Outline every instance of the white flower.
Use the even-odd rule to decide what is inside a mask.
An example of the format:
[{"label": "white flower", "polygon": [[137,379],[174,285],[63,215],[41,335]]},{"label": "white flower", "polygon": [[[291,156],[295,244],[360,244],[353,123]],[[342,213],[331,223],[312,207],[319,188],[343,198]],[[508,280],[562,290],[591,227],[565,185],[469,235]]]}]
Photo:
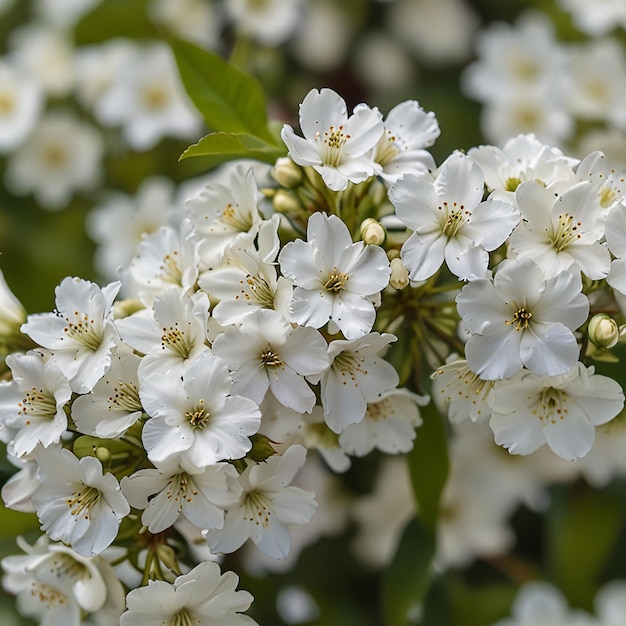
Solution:
[{"label": "white flower", "polygon": [[172,526],[183,516],[200,529],[223,527],[224,507],[236,503],[242,489],[237,480],[238,476],[236,469],[228,463],[219,463],[206,467],[201,472],[188,473],[175,462],[162,465],[155,469],[142,469],[122,479],[121,488],[132,507],[143,510],[142,521],[151,533],[159,533]]},{"label": "white flower", "polygon": [[626,171],[623,166],[618,167],[614,159],[608,158],[600,150],[590,153],[581,161],[576,170],[576,180],[591,182],[596,190],[601,208],[603,217],[614,207],[623,200],[626,195]]},{"label": "white flower", "polygon": [[360,422],[351,424],[339,434],[339,446],[348,454],[360,457],[366,455],[375,448],[387,454],[396,454],[409,452],[412,448],[416,434],[415,430],[422,422],[418,406],[428,404],[429,398],[415,394],[405,389],[394,389],[382,394],[378,401],[368,403],[364,417]]},{"label": "white flower", "polygon": [[488,419],[491,414],[491,405],[493,398],[493,388],[494,382],[482,379],[469,368],[466,360],[457,360],[453,359],[434,371],[432,375],[432,396],[440,411],[447,414],[450,421],[456,423],[469,419],[473,422]]},{"label": "white flower", "polygon": [[31,546],[20,537],[16,541],[26,554],[5,557],[1,562],[4,573],[3,586],[6,591],[17,596],[17,605],[21,614],[36,619],[39,626],[81,626],[86,623],[102,626],[114,626],[119,623],[119,618],[124,609],[124,590],[108,562],[101,556],[89,557],[82,556],[67,546],[50,543],[44,534]]},{"label": "white flower", "polygon": [[356,339],[371,331],[375,318],[375,309],[372,300],[388,283],[391,271],[388,258],[383,249],[375,245],[365,245],[361,242],[354,243],[346,226],[338,217],[315,212],[309,219],[307,227],[307,242],[297,240],[286,244],[279,255],[279,261],[282,273],[293,280],[295,288],[291,305],[291,321],[319,329],[331,320],[347,339]]},{"label": "white flower", "polygon": [[581,272],[593,280],[605,278],[609,271],[610,255],[605,245],[600,242],[604,235],[603,223],[600,217],[600,204],[595,188],[590,182],[582,182],[574,185],[555,198],[554,194],[535,181],[520,184],[516,192],[517,203],[523,218],[509,239],[509,247],[514,256],[532,258],[548,279],[564,271]]},{"label": "white flower", "polygon": [[470,335],[465,348],[466,359],[471,370],[486,380],[509,378],[525,366],[538,375],[557,375],[567,373],[578,359],[579,348],[573,332],[586,321],[589,310],[589,303],[585,295],[581,293],[581,278],[567,271],[549,279],[545,278],[540,268],[529,258],[519,260],[507,259],[500,264],[493,280],[485,278],[476,279],[465,285],[456,299],[458,310]]},{"label": "white flower", "polygon": [[[219,35],[222,25],[221,7],[217,7],[212,4],[208,4],[201,0],[153,0],[147,7],[150,16],[154,21],[168,29],[181,38],[193,41],[209,49],[217,49],[219,44]],[[225,9],[231,5],[225,5]]]},{"label": "white flower", "polygon": [[495,626],[536,626],[540,624],[554,626],[593,626],[594,622],[588,614],[570,609],[565,598],[561,592],[547,582],[531,582],[525,584],[518,592],[512,607],[512,618],[499,621]]},{"label": "white flower", "polygon": [[180,626],[191,624],[198,626],[255,626],[256,622],[240,612],[248,609],[253,599],[247,591],[237,590],[238,576],[231,571],[221,574],[219,565],[213,562],[204,561],[185,574],[177,577],[173,584],[158,580],[150,580],[146,586],[131,590],[127,596],[127,611],[122,614],[119,622],[120,626]]},{"label": "white flower", "polygon": [[21,330],[43,347],[52,351],[52,358],[69,379],[72,390],[78,393],[88,393],[108,369],[111,359],[111,351],[119,341],[119,336],[112,319],[112,308],[113,302],[121,283],[111,283],[101,289],[94,283],[77,278],[67,277],[55,288],[56,300],[56,312],[30,315]]},{"label": "white flower", "polygon": [[250,37],[269,47],[274,47],[283,43],[293,35],[298,25],[304,0],[266,0],[261,3],[251,0],[232,0],[223,6],[226,15],[234,24],[235,30],[243,35]]},{"label": "white flower", "polygon": [[237,459],[243,457],[252,447],[249,436],[256,433],[260,424],[261,416],[258,406],[250,399],[231,394],[232,384],[229,372],[225,363],[210,351],[203,351],[186,369],[181,377],[155,373],[142,382],[140,396],[145,410],[151,417],[143,426],[142,439],[150,460],[157,464],[178,456],[184,471],[194,472],[225,459]]},{"label": "white flower", "polygon": [[607,279],[607,283],[616,290],[622,294],[626,295],[626,204],[620,203],[610,211],[606,219],[605,226],[605,235],[607,244],[610,250],[616,258],[611,263],[610,269]]},{"label": "white flower", "polygon": [[120,67],[114,81],[97,102],[95,111],[98,118],[102,123],[109,125],[122,125],[125,137],[132,148],[140,151],[149,149],[165,136],[186,138],[193,137],[200,130],[200,119],[189,103],[180,82],[171,51],[164,44],[154,44],[141,48],[134,57]]},{"label": "white flower", "polygon": [[178,228],[165,225],[143,239],[137,247],[136,253],[129,266],[129,274],[132,281],[137,287],[137,295],[147,304],[151,303],[155,295],[166,289],[176,286],[182,287],[187,292],[194,288],[198,275],[198,246],[195,229],[189,220],[184,219]]},{"label": "white flower", "polygon": [[17,71],[17,69],[7,62],[0,62],[0,152],[5,153],[13,150],[22,143],[34,126],[42,108],[42,96],[40,88],[35,80]]},{"label": "white flower", "polygon": [[44,20],[64,28],[68,28],[74,26],[82,16],[103,0],[37,0],[36,5],[36,11]]},{"label": "white flower", "polygon": [[626,582],[623,580],[612,580],[603,586],[597,593],[594,600],[594,604],[596,609],[596,613],[600,620],[601,626],[622,626],[626,625]]},{"label": "white flower", "polygon": [[308,327],[292,327],[280,314],[271,310],[259,309],[246,316],[239,327],[228,328],[216,338],[213,344],[214,353],[223,359],[232,371],[233,392],[247,397],[260,404],[269,389],[275,398],[283,405],[300,412],[310,413],[316,401],[315,395],[303,377],[321,374],[328,366],[327,345],[322,335],[315,329]]},{"label": "white flower", "polygon": [[433,275],[445,261],[451,272],[462,279],[486,276],[489,259],[488,252],[497,248],[505,241],[519,220],[519,213],[513,205],[500,201],[483,201],[484,181],[479,167],[465,155],[455,151],[442,165],[434,181],[424,177],[407,176],[395,183],[388,192],[400,220],[414,232],[401,247],[401,259],[409,271],[409,277],[414,281],[422,281]]},{"label": "white flower", "polygon": [[119,344],[112,357],[109,370],[98,382],[90,393],[76,398],[72,404],[71,415],[79,432],[102,438],[115,438],[120,436],[142,416],[142,408],[139,396],[139,384],[137,372],[141,359],[123,344]]},{"label": "white flower", "polygon": [[129,514],[130,508],[120,489],[117,479],[110,473],[103,475],[101,462],[94,457],[87,456],[79,459],[67,450],[51,446],[37,451],[36,459],[39,466],[38,477],[40,485],[31,498],[44,531],[50,539],[65,542],[84,557],[100,553],[111,544],[117,535],[122,518]]},{"label": "white flower", "polygon": [[256,234],[262,220],[258,207],[261,197],[252,168],[241,166],[232,169],[227,184],[212,182],[208,184],[197,194],[185,202],[185,209],[200,238],[199,253],[204,266],[209,269],[214,267],[222,261],[227,246],[233,244],[244,234]]},{"label": "white flower", "polygon": [[496,442],[515,454],[530,454],[545,443],[559,456],[567,460],[573,460],[584,456],[591,450],[595,433],[594,427],[608,422],[620,412],[624,405],[624,395],[619,383],[608,377],[595,374],[593,367],[587,368],[579,361],[568,373],[558,376],[537,376],[529,372],[520,372],[509,380],[496,383],[490,425],[495,435]]},{"label": "white flower", "polygon": [[360,422],[365,416],[368,404],[380,401],[384,394],[397,386],[400,378],[392,365],[384,360],[381,355],[386,350],[389,343],[397,340],[396,336],[389,334],[370,333],[354,341],[340,340],[332,341],[327,349],[331,365],[321,377],[320,389],[325,421],[334,433],[339,433],[351,424]]},{"label": "white flower", "polygon": [[21,325],[26,321],[26,312],[22,304],[13,293],[6,282],[3,272],[0,269],[0,338],[8,339],[10,337],[19,333]]},{"label": "white flower", "polygon": [[557,148],[542,143],[532,134],[522,134],[509,139],[502,148],[486,145],[471,148],[468,152],[468,156],[481,167],[491,198],[515,203],[515,191],[521,183],[530,180],[535,180],[549,189],[563,185],[567,188],[574,180],[573,168],[579,161],[566,156]]},{"label": "white flower", "polygon": [[375,148],[373,159],[383,167],[380,176],[388,183],[393,183],[406,174],[419,174],[435,167],[434,159],[424,148],[431,146],[440,133],[438,122],[433,112],[426,112],[415,100],[409,100],[399,104],[390,110],[384,122],[384,131]]},{"label": "white flower", "polygon": [[38,203],[44,208],[52,210],[62,209],[70,201],[75,191],[92,191],[100,181],[102,170],[101,162],[104,149],[104,142],[98,131],[92,126],[80,120],[73,115],[62,111],[53,111],[43,116],[25,142],[10,156],[5,174],[5,181],[8,188],[18,195],[33,193]]},{"label": "white flower", "polygon": [[285,124],[281,133],[282,138],[289,150],[289,156],[298,164],[304,166],[312,166],[322,177],[327,186],[332,190],[337,191],[346,190],[348,182],[359,183],[380,172],[381,168],[372,159],[370,154],[384,131],[381,113],[364,106],[355,108],[353,115],[348,117],[346,103],[340,96],[330,89],[322,89],[321,91],[311,90],[301,104],[299,113],[300,125],[304,138],[297,136],[291,127]]},{"label": "white flower", "polygon": [[153,373],[180,376],[186,365],[206,350],[209,301],[205,293],[197,292],[190,296],[179,288],[173,287],[160,293],[154,299],[152,316],[149,311],[143,310],[133,315],[117,320],[116,325],[124,341],[136,350],[145,354],[139,366],[139,379],[142,380]]},{"label": "white flower", "polygon": [[32,452],[41,443],[45,448],[53,443],[58,443],[67,426],[67,416],[64,409],[72,394],[69,382],[57,364],[52,360],[45,361],[38,353],[32,351],[26,354],[16,353],[7,356],[6,361],[12,372],[13,382],[0,384],[0,421],[16,431],[11,440],[9,449],[16,457],[21,457]]},{"label": "white flower", "polygon": [[584,32],[595,36],[607,34],[617,27],[626,27],[626,7],[621,0],[559,0],[559,3],[564,10],[570,12],[577,27]]},{"label": "white flower", "polygon": [[4,484],[1,491],[2,499],[6,507],[10,509],[27,513],[36,513],[31,501],[31,496],[39,486],[36,474],[38,466],[34,459],[27,457],[21,459],[11,456],[9,451],[8,458],[9,462],[21,469],[11,476]]},{"label": "white flower", "polygon": [[301,526],[307,524],[315,513],[317,506],[313,493],[289,485],[306,460],[306,451],[301,445],[293,445],[288,448],[283,455],[273,455],[262,463],[249,465],[239,478],[243,491],[238,503],[227,508],[223,529],[209,529],[205,535],[212,552],[225,553],[234,552],[249,539],[264,553],[273,558],[285,558],[289,553],[291,544],[289,526]]},{"label": "white flower", "polygon": [[9,39],[10,53],[20,71],[36,80],[39,85],[50,95],[54,97],[65,97],[69,92],[75,83],[74,51],[71,39],[63,29],[52,27],[42,22],[33,21],[28,25],[15,30]]}]

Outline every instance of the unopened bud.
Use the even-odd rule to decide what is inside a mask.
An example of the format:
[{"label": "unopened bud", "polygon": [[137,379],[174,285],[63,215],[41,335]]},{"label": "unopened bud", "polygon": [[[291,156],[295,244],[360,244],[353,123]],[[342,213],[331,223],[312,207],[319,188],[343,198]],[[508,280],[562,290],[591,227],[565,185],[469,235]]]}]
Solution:
[{"label": "unopened bud", "polygon": [[360,231],[362,239],[366,244],[381,245],[386,240],[386,231],[383,225],[373,218],[366,218],[361,225]]},{"label": "unopened bud", "polygon": [[391,267],[391,274],[389,283],[394,289],[399,290],[404,289],[409,283],[409,274],[407,269],[404,265],[399,257],[397,257],[392,259],[390,263]]},{"label": "unopened bud", "polygon": [[264,435],[258,433],[251,436],[250,439],[252,443],[252,449],[248,452],[247,457],[258,463],[265,461],[268,458],[276,454],[276,450],[272,446],[268,438]]},{"label": "unopened bud", "polygon": [[272,177],[283,187],[289,189],[297,187],[302,181],[303,176],[301,168],[288,157],[282,157],[277,160],[276,163],[272,169]]},{"label": "unopened bud", "polygon": [[111,459],[112,455],[110,450],[106,447],[102,446],[96,446],[95,449],[95,455],[98,460],[103,464],[107,464]]},{"label": "unopened bud", "polygon": [[286,214],[294,214],[300,211],[301,207],[297,199],[290,193],[284,190],[278,190],[273,198],[273,204],[276,212]]},{"label": "unopened bud", "polygon": [[592,317],[588,324],[588,334],[590,341],[600,348],[610,349],[617,344],[620,332],[618,325],[611,317],[604,313],[599,313]]}]

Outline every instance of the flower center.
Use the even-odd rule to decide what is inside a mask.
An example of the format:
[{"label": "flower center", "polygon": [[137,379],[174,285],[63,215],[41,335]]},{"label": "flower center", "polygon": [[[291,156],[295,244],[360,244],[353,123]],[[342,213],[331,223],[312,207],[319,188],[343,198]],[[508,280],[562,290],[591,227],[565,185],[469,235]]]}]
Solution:
[{"label": "flower center", "polygon": [[566,213],[558,216],[556,224],[553,222],[548,230],[548,235],[553,246],[557,252],[563,251],[574,241],[581,238],[581,234],[577,231],[581,225],[580,221],[575,222],[573,216]]},{"label": "flower center", "polygon": [[334,292],[338,292],[342,289],[350,277],[346,274],[339,272],[335,266],[323,286],[326,290]]},{"label": "flower center", "polygon": [[448,202],[444,200],[443,204],[438,206],[438,210],[442,212],[443,222],[441,225],[443,233],[446,236],[450,239],[455,237],[464,224],[469,222],[471,216],[471,212],[465,209],[465,206],[453,201],[451,207]]},{"label": "flower center", "polygon": [[569,410],[565,407],[567,399],[567,394],[564,394],[560,389],[556,389],[552,387],[548,387],[539,394],[538,407],[533,410],[533,414],[537,415],[542,423],[548,423],[555,424],[559,420],[564,420]]},{"label": "flower center", "polygon": [[507,191],[514,192],[522,182],[520,178],[516,177],[510,177],[508,178],[507,178],[504,184],[504,189]]},{"label": "flower center", "polygon": [[146,108],[151,111],[157,111],[164,108],[169,99],[169,92],[162,84],[152,84],[144,87],[141,92],[142,100]]},{"label": "flower center", "polygon": [[14,97],[9,93],[5,92],[0,94],[0,116],[7,116],[11,114],[15,110],[16,106],[16,102]]},{"label": "flower center", "polygon": [[189,612],[186,608],[182,608],[177,614],[173,616],[169,623],[172,626],[192,626],[199,623]]},{"label": "flower center", "polygon": [[273,309],[274,305],[274,294],[271,288],[265,279],[261,276],[248,274],[245,280],[241,280],[240,283],[243,287],[241,291],[245,299],[249,301],[252,300],[256,301],[261,307],[266,308]]},{"label": "flower center", "polygon": [[108,399],[108,411],[117,410],[124,410],[132,412],[142,410],[142,405],[139,396],[137,387],[131,383],[125,382],[120,379],[117,384],[113,389],[113,394]]},{"label": "flower center", "polygon": [[224,209],[218,214],[217,219],[230,229],[239,232],[248,232],[251,228],[253,224],[252,216],[250,211],[241,210],[237,204],[228,203]]},{"label": "flower center", "polygon": [[323,147],[320,155],[324,164],[333,167],[337,166],[342,160],[343,149],[346,142],[351,136],[343,132],[343,124],[337,128],[330,126],[328,130],[324,132],[322,137],[318,131],[315,136],[316,143],[322,138]]},{"label": "flower center", "polygon": [[[48,391],[34,387],[29,391],[25,392],[22,402],[18,402],[18,415],[30,416],[41,419],[48,420],[53,420],[57,411],[55,397]],[[30,425],[30,419],[25,424]]]},{"label": "flower center", "polygon": [[387,398],[377,402],[367,404],[366,415],[369,419],[376,420],[384,420],[393,416],[395,412],[393,403]]},{"label": "flower center", "polygon": [[601,207],[606,208],[610,206],[613,202],[616,196],[616,191],[607,181],[601,188],[598,193]]},{"label": "flower center", "polygon": [[61,169],[67,164],[68,158],[68,154],[66,150],[63,146],[56,144],[48,144],[43,150],[42,155],[45,165],[52,169]]},{"label": "flower center", "polygon": [[82,489],[74,492],[70,498],[66,499],[66,503],[70,509],[71,515],[76,516],[83,514],[85,519],[90,519],[90,509],[97,504],[101,497],[101,493],[97,488],[85,485],[84,484]]},{"label": "flower center", "polygon": [[188,334],[180,329],[177,321],[171,326],[162,328],[163,333],[161,339],[163,349],[167,348],[182,358],[187,359],[191,351],[192,347]]},{"label": "flower center", "polygon": [[72,322],[69,317],[64,317],[67,324],[64,328],[66,335],[75,342],[79,343],[86,347],[90,350],[95,352],[100,346],[102,339],[100,329],[96,327],[95,319],[90,319],[88,315],[75,311],[74,314],[74,321]]},{"label": "flower center", "polygon": [[365,375],[369,372],[361,367],[363,359],[357,357],[356,352],[350,351],[345,351],[338,354],[334,359],[331,367],[334,373],[343,378],[342,385],[346,385],[351,382],[354,386],[358,386],[356,375],[358,373]]},{"label": "flower center", "polygon": [[69,598],[60,591],[49,585],[38,581],[33,581],[31,588],[31,596],[48,608],[63,605],[67,605],[69,602]]},{"label": "flower center", "polygon": [[398,145],[398,138],[388,130],[384,133],[376,147],[376,160],[379,164],[384,165],[392,162],[401,151]]},{"label": "flower center", "polygon": [[507,325],[511,324],[515,324],[515,329],[518,331],[527,329],[529,325],[530,321],[532,317],[532,312],[528,311],[525,307],[520,307],[514,314],[512,319],[505,322]]},{"label": "flower center", "polygon": [[253,491],[245,494],[244,509],[244,519],[255,524],[257,526],[261,525],[263,528],[267,528],[269,524],[272,512],[271,501],[264,493],[257,491]]},{"label": "flower center", "polygon": [[191,503],[194,497],[198,495],[195,485],[190,477],[187,473],[183,472],[170,478],[166,487],[165,494],[168,501],[176,504],[179,513],[182,512],[183,506],[185,502]]},{"label": "flower center", "polygon": [[163,258],[162,263],[159,267],[159,275],[162,280],[177,285],[181,285],[182,273],[178,261],[178,251],[174,250],[171,254],[166,254]]},{"label": "flower center", "polygon": [[281,367],[284,363],[273,349],[270,347],[261,353],[259,357],[262,365],[269,368]]},{"label": "flower center", "polygon": [[203,405],[204,401],[200,399],[199,405],[190,411],[185,412],[185,416],[193,430],[203,430],[208,424],[210,419],[210,415],[207,409]]}]

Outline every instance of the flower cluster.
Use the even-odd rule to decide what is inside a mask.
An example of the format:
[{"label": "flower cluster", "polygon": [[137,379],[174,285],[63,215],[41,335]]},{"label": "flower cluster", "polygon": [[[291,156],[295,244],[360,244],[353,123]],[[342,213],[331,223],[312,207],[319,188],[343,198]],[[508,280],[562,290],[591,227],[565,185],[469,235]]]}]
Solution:
[{"label": "flower cluster", "polygon": [[[594,371],[621,341],[626,293],[625,173],[596,151],[580,161],[526,134],[504,144],[453,152],[438,167],[427,149],[440,134],[436,117],[414,101],[404,102],[385,115],[363,103],[349,115],[344,100],[331,89],[311,90],[299,108],[302,137],[286,124],[281,131],[288,155],[265,169],[240,162],[187,200],[184,213],[144,238],[116,281],[104,286],[68,276],[56,289],[56,311],[27,316],[20,330],[33,344],[6,357],[11,379],[0,383],[0,434],[18,471],[1,492],[7,506],[36,513],[45,537],[4,562],[6,589],[19,595],[23,613],[45,620],[55,610],[72,625],[97,612],[99,623],[249,623],[250,594],[236,589],[237,577],[210,561],[252,545],[267,558],[286,559],[293,549],[292,531],[310,523],[319,508],[314,493],[297,485],[309,451],[316,450],[336,472],[375,449],[389,455],[410,452],[430,394],[464,439],[488,422],[496,442],[514,454],[529,455],[545,445],[566,461],[585,457],[593,447],[596,429],[617,417],[625,403],[620,383]],[[444,564],[467,558],[478,545],[448,518],[437,558]],[[475,488],[460,469],[445,497],[458,504]],[[520,487],[494,514],[498,521],[534,490]],[[9,329],[22,314],[11,295],[6,295]],[[490,507],[474,505],[471,515],[485,515]],[[409,515],[416,505],[407,497]]]}]

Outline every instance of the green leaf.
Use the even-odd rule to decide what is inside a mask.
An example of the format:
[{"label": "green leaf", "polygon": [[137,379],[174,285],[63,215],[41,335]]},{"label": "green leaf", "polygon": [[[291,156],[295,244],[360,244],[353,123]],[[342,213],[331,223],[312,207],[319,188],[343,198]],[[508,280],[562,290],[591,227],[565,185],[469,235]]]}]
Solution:
[{"label": "green leaf", "polygon": [[429,588],[432,575],[432,562],[435,551],[436,543],[435,535],[430,529],[426,528],[418,518],[414,518],[405,529],[393,560],[383,579],[382,598],[383,602],[384,622],[386,626],[404,626],[417,623],[416,619],[420,614],[424,597]]},{"label": "green leaf", "polygon": [[176,40],[171,43],[183,83],[191,99],[202,115],[207,125],[211,130],[229,133],[245,133],[259,137],[270,143],[274,143],[274,136],[268,127],[266,104],[266,98],[262,88],[256,80],[214,53],[186,41]]},{"label": "green leaf", "polygon": [[210,134],[202,138],[199,142],[188,147],[179,158],[182,159],[193,157],[204,157],[208,168],[214,167],[227,161],[240,158],[250,158],[270,164],[274,164],[276,159],[286,154],[286,149],[282,149],[255,136],[244,133],[228,133],[221,132]]},{"label": "green leaf", "polygon": [[447,435],[444,422],[440,414],[432,402],[428,406],[419,409],[424,423],[417,430],[413,449],[408,456],[410,472],[413,490],[418,507],[418,514],[425,526],[434,532],[439,514],[441,494],[446,483],[449,471],[449,462],[447,444]]},{"label": "green leaf", "polygon": [[552,501],[548,516],[546,545],[548,550],[548,565],[550,574],[557,585],[574,605],[590,610],[593,605],[593,600],[603,569],[612,553],[621,530],[624,513],[624,504],[609,491],[592,489],[585,486],[574,489],[570,486],[564,486],[551,489]]}]

